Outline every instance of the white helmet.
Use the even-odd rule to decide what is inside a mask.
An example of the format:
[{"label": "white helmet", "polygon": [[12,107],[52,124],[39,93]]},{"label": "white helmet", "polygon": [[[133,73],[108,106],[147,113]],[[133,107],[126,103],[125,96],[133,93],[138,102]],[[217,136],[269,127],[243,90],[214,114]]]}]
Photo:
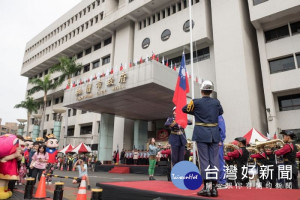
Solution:
[{"label": "white helmet", "polygon": [[212,91],[214,90],[214,86],[213,82],[210,81],[210,80],[206,80],[202,82],[204,83],[201,84],[201,89],[200,87],[201,90]]}]

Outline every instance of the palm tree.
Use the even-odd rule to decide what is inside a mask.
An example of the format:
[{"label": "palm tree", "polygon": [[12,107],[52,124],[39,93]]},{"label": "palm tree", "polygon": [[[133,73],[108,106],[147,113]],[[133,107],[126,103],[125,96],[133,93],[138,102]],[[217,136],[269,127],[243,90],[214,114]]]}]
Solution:
[{"label": "palm tree", "polygon": [[43,77],[43,79],[35,78],[30,80],[29,83],[33,84],[34,86],[32,89],[28,90],[28,95],[31,95],[37,92],[42,91],[44,92],[43,100],[43,104],[42,117],[39,137],[43,137],[44,120],[45,116],[46,107],[47,101],[47,95],[49,90],[51,90],[56,89],[59,85],[58,81],[54,81],[50,80],[51,76],[51,72]]},{"label": "palm tree", "polygon": [[82,67],[82,64],[77,64],[76,61],[76,57],[72,57],[71,59],[67,57],[64,56],[59,58],[59,63],[53,66],[50,70],[51,73],[56,72],[61,72],[61,74],[58,80],[58,84],[61,85],[67,77],[69,83],[72,76],[73,75],[74,75],[81,71]]},{"label": "palm tree", "polygon": [[27,96],[26,101],[21,101],[21,103],[19,104],[17,104],[13,107],[16,108],[23,108],[27,110],[27,136],[29,136],[29,129],[30,115],[34,112],[36,113],[37,112],[40,105],[40,103],[35,101],[34,100],[32,97],[28,97]]}]

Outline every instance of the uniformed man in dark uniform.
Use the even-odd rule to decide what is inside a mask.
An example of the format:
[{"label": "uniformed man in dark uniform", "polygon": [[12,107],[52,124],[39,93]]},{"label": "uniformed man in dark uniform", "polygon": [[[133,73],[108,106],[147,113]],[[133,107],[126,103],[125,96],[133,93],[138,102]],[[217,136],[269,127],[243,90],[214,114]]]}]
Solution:
[{"label": "uniformed man in dark uniform", "polygon": [[[217,189],[218,171],[216,171],[216,177],[208,177],[207,170],[219,168],[218,156],[219,148],[219,143],[221,140],[218,124],[218,116],[223,114],[223,109],[218,99],[210,98],[210,94],[214,91],[214,86],[212,82],[207,80],[202,83],[201,88],[201,92],[202,98],[198,99],[194,99],[187,105],[183,107],[182,111],[189,114],[194,115],[195,119],[195,125],[193,133],[192,140],[197,142],[198,153],[200,161],[200,170],[204,185],[203,189],[197,193],[200,196],[208,196],[217,197],[218,195]],[[208,188],[209,182],[212,182],[212,189]],[[207,168],[210,167],[210,169]]]},{"label": "uniformed man in dark uniform", "polygon": [[281,156],[282,155],[284,159],[284,165],[291,165],[292,167],[292,176],[291,180],[286,180],[286,182],[292,182],[292,189],[299,189],[298,186],[298,182],[297,178],[298,176],[298,172],[296,162],[296,156],[297,148],[293,139],[297,138],[293,131],[284,131],[280,134],[283,134],[283,142],[287,143],[280,149],[274,152],[277,156]]},{"label": "uniformed man in dark uniform", "polygon": [[247,178],[243,178],[242,171],[243,173],[243,167],[248,167],[247,164],[249,156],[249,153],[247,149],[246,148],[246,139],[243,137],[239,137],[234,139],[237,141],[238,141],[238,145],[239,149],[237,151],[237,149],[232,152],[227,153],[227,157],[234,159],[237,166],[237,176],[236,183],[242,184],[242,186],[246,186],[248,181],[249,181],[248,176],[247,174]]},{"label": "uniformed man in dark uniform", "polygon": [[[184,160],[184,152],[187,141],[184,129],[178,124],[177,124],[175,120],[176,116],[176,107],[174,107],[173,110],[173,116],[169,117],[165,123],[165,127],[171,130],[169,138],[169,143],[171,146],[171,158],[172,166],[173,166],[177,163]],[[193,123],[192,122],[188,120],[188,125],[190,125]]]}]

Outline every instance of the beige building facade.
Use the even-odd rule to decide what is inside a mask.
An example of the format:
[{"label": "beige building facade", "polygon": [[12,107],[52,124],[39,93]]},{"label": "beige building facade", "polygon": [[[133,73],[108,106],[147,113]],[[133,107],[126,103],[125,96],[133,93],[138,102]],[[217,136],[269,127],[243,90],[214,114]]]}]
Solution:
[{"label": "beige building facade", "polygon": [[[40,78],[49,72],[49,68],[58,62],[60,56],[77,57],[77,62],[84,66],[80,74],[74,75],[71,80],[71,88],[66,90],[67,80],[57,89],[49,92],[44,132],[51,132],[54,125],[54,108],[66,107],[67,111],[62,124],[62,144],[68,144],[77,145],[80,141],[89,144],[98,144],[101,160],[110,160],[112,152],[117,149],[145,148],[148,137],[155,137],[163,128],[163,123],[170,114],[173,106],[172,100],[177,78],[182,52],[186,54],[187,71],[191,72],[189,43],[190,39],[188,0],[122,0],[115,1],[93,0],[86,0],[81,2],[60,18],[53,23],[27,43],[21,72],[21,76]],[[214,95],[220,100],[224,110],[227,132],[227,142],[232,141],[235,137],[242,136],[252,128],[255,128],[263,133],[267,132],[266,110],[262,75],[261,71],[257,39],[257,32],[250,22],[248,2],[232,0],[221,1],[215,0],[192,0],[193,26],[193,35],[194,77],[188,79],[195,84],[196,97],[199,97],[199,87],[202,81],[207,79],[212,80],[215,84],[216,91]],[[34,99],[41,100],[43,96],[42,91],[33,95]],[[149,59],[154,54],[159,57],[159,61]],[[188,127],[187,132],[189,138],[192,133],[192,127]],[[51,75],[53,79],[58,77],[59,73]],[[33,87],[28,84],[27,90]],[[169,67],[164,66],[168,61]],[[173,70],[176,65],[177,71]]]},{"label": "beige building facade", "polygon": [[256,30],[262,74],[266,108],[268,127],[270,134],[279,133],[283,130],[293,130],[300,140],[300,68],[300,2],[296,0],[285,1],[275,0],[270,1],[262,0],[248,0],[250,13],[250,19]]}]

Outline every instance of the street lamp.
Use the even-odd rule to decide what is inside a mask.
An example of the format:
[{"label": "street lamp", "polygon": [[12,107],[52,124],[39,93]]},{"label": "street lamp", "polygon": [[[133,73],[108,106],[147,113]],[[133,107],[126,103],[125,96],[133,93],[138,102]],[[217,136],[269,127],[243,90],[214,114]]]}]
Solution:
[{"label": "street lamp", "polygon": [[42,115],[40,114],[35,114],[31,115],[34,117],[34,124],[32,134],[33,135],[31,136],[34,142],[36,139],[39,135],[40,130],[40,126]]},{"label": "street lamp", "polygon": [[17,120],[20,124],[18,126],[18,130],[17,134],[23,136],[24,134],[24,127],[25,127],[24,123],[28,121],[25,119],[17,119]]},{"label": "street lamp", "polygon": [[53,109],[54,113],[56,113],[57,114],[55,119],[53,133],[56,137],[59,142],[61,137],[61,136],[60,132],[61,134],[61,128],[62,114],[66,112],[66,109],[62,108],[55,108]]}]

